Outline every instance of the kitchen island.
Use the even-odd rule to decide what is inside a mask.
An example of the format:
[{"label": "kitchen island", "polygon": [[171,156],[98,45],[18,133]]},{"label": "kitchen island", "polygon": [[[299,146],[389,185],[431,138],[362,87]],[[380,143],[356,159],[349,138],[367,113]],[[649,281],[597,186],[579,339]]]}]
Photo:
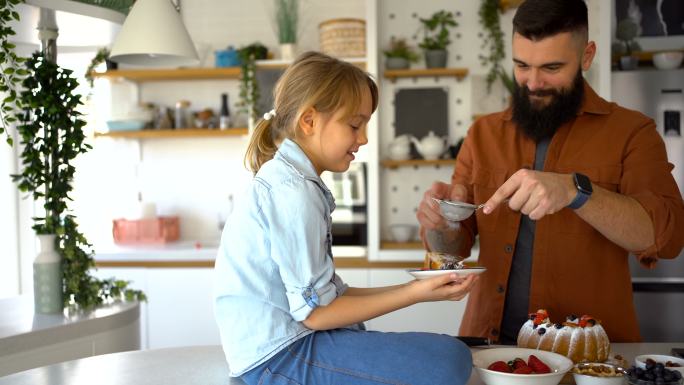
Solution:
[{"label": "kitchen island", "polygon": [[24,295],[15,297],[0,299],[0,377],[28,369],[95,355],[140,349],[140,307],[138,302],[119,302],[98,307],[92,310],[67,314],[63,313],[53,314],[34,314],[33,296]]},{"label": "kitchen island", "polygon": [[[241,380],[228,377],[228,366],[220,346],[194,346],[188,347],[174,348],[118,353],[81,359],[34,369],[0,378],[0,385],[72,385],[89,384],[95,382],[111,385],[200,385],[244,385]],[[684,347],[684,342],[674,343],[617,343],[611,345],[612,351],[621,354],[628,362],[633,362],[634,357],[641,354],[670,354],[671,347]],[[472,385],[479,385],[483,383],[474,372],[467,384]]]}]

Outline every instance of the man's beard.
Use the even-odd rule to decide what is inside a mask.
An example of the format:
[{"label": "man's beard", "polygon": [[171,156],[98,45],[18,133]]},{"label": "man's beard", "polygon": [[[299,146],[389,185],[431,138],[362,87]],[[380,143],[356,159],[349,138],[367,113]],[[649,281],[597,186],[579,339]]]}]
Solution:
[{"label": "man's beard", "polygon": [[[537,142],[543,139],[552,137],[560,126],[574,118],[579,110],[584,96],[584,89],[582,73],[579,69],[570,89],[554,90],[556,89],[540,90],[532,92],[526,86],[522,87],[514,80],[514,91],[512,97],[513,114],[512,119],[526,136]],[[542,107],[534,106],[530,99],[530,95],[541,96],[551,95],[551,102],[547,105]]]}]

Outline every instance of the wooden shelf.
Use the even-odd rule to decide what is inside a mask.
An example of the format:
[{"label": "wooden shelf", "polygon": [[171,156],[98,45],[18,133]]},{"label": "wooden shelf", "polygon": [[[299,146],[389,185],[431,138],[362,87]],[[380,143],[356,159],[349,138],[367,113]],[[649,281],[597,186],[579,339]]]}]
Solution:
[{"label": "wooden shelf", "polygon": [[499,6],[502,12],[504,12],[509,9],[513,8],[517,8],[524,0],[500,0]]},{"label": "wooden shelf", "polygon": [[393,250],[402,249],[411,249],[420,250],[424,249],[423,242],[401,242],[385,241],[381,241],[381,249],[389,249]]},{"label": "wooden shelf", "polygon": [[205,137],[230,137],[247,135],[249,129],[245,128],[231,128],[223,130],[213,129],[196,129],[166,129],[160,130],[154,129],[138,131],[117,131],[102,133],[96,132],[95,137],[125,138],[138,139],[167,138],[187,138],[192,137],[196,138]]},{"label": "wooden shelf", "polygon": [[122,79],[138,82],[176,80],[221,79],[237,79],[240,75],[240,67],[231,67],[229,68],[198,68],[176,69],[146,69],[124,70],[114,70],[101,73],[94,72],[92,77],[101,77],[115,80]]},{"label": "wooden shelf", "polygon": [[[179,80],[200,80],[223,79],[236,79],[240,78],[241,71],[240,67],[229,67],[225,68],[192,68],[170,69],[127,69],[115,70],[104,72],[92,72],[93,77],[105,78],[115,80],[125,79],[130,81],[141,82]],[[270,69],[285,69],[292,62],[279,60],[265,60],[263,61],[257,61],[257,68]],[[358,59],[345,59],[349,62],[361,68],[365,68],[366,62],[362,57]]]},{"label": "wooden shelf", "polygon": [[451,166],[455,165],[456,159],[439,159],[435,160],[413,159],[409,160],[382,160],[381,165],[386,168],[395,169],[401,167],[409,167],[414,166],[418,167],[433,166]]},{"label": "wooden shelf", "polygon": [[427,68],[425,69],[413,69],[391,70],[385,70],[383,76],[393,82],[398,78],[432,77],[445,77],[452,76],[461,79],[469,73],[467,68]]}]

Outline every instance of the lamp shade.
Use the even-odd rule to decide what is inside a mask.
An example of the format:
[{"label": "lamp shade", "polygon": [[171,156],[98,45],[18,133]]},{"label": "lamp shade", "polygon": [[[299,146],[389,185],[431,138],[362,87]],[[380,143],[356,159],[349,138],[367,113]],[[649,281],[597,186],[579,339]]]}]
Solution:
[{"label": "lamp shade", "polygon": [[113,44],[109,60],[123,64],[171,67],[197,65],[199,61],[198,56],[192,41],[182,21],[180,13],[176,11],[170,0],[137,0],[131,10]]}]

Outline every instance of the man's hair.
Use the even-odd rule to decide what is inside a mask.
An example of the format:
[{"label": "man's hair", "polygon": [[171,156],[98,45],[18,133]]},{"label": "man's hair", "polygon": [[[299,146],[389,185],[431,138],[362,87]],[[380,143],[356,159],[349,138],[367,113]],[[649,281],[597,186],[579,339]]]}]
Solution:
[{"label": "man's hair", "polygon": [[528,39],[533,40],[540,40],[559,33],[568,32],[576,33],[582,36],[586,37],[588,32],[588,13],[586,5],[583,0],[526,0],[519,7],[513,19],[513,32],[518,33]]}]

